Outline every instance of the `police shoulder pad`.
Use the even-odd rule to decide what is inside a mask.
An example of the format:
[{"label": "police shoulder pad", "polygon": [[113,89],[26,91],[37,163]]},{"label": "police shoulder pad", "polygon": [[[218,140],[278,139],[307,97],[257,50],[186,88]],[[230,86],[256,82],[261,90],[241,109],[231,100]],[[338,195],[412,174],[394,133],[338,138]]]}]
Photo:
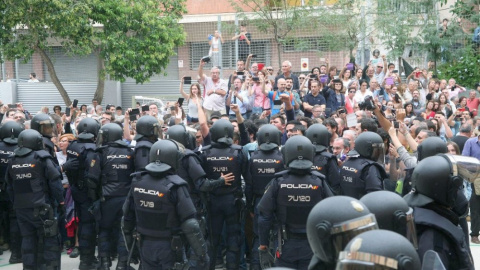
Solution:
[{"label": "police shoulder pad", "polygon": [[42,159],[49,158],[53,158],[50,154],[50,153],[45,150],[39,150],[35,151],[35,153],[38,157]]},{"label": "police shoulder pad", "polygon": [[89,150],[94,151],[96,150],[96,145],[93,143],[85,143],[84,146],[85,150]]},{"label": "police shoulder pad", "polygon": [[284,170],[282,171],[281,171],[277,173],[275,173],[275,176],[276,178],[281,177],[288,174],[289,170]]},{"label": "police shoulder pad", "polygon": [[108,147],[108,145],[104,145],[102,146],[101,146],[95,149],[95,152],[104,152],[102,151]]},{"label": "police shoulder pad", "polygon": [[311,174],[318,177],[322,179],[325,179],[325,176],[319,172],[315,171],[313,171],[312,169]]},{"label": "police shoulder pad", "polygon": [[322,154],[320,155],[327,157],[327,159],[330,159],[335,157],[333,154],[326,151],[324,151],[320,153]]},{"label": "police shoulder pad", "polygon": [[142,141],[137,142],[135,146],[135,149],[144,148],[146,148],[150,149],[152,146],[154,144],[149,141],[142,140]]},{"label": "police shoulder pad", "polygon": [[198,152],[203,152],[203,151],[211,149],[211,145],[206,145],[208,146],[202,147],[201,151]]},{"label": "police shoulder pad", "polygon": [[242,146],[234,144],[233,143],[230,147],[235,150],[241,150],[242,148]]},{"label": "police shoulder pad", "polygon": [[180,186],[181,185],[188,185],[188,183],[183,179],[177,175],[169,175],[165,177],[168,181],[174,185]]}]

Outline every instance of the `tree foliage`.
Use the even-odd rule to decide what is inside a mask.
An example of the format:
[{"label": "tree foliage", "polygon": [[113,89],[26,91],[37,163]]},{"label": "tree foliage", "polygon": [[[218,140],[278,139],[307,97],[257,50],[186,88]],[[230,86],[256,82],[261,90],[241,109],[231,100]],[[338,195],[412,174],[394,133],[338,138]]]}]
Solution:
[{"label": "tree foliage", "polygon": [[471,46],[467,46],[466,50],[463,50],[461,55],[457,58],[450,62],[443,64],[438,67],[438,77],[447,80],[451,78],[455,78],[457,83],[463,86],[468,87],[474,89],[475,85],[479,82],[480,74],[480,54],[474,50]]},{"label": "tree foliage", "polygon": [[68,95],[56,75],[54,64],[48,53],[51,45],[60,43],[69,54],[83,56],[95,53],[99,56],[98,70],[99,74],[99,81],[95,96],[100,102],[103,97],[103,82],[106,75],[110,75],[111,79],[122,81],[129,77],[134,78],[137,83],[143,83],[156,74],[162,74],[169,62],[169,57],[175,54],[175,48],[183,44],[185,37],[184,29],[178,22],[186,11],[185,6],[185,0],[32,0],[23,1],[5,0],[0,3],[0,47],[4,58],[9,60],[22,59],[25,63],[30,60],[34,52],[38,52],[46,64],[53,82],[67,105],[71,103]]}]

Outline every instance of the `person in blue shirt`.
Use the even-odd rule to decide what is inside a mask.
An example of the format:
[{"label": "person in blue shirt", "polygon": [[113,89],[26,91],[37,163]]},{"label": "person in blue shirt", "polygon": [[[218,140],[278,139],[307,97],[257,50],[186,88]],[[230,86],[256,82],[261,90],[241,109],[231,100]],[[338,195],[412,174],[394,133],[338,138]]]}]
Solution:
[{"label": "person in blue shirt", "polygon": [[278,90],[274,91],[268,91],[266,87],[264,90],[264,94],[269,97],[271,110],[271,115],[279,114],[281,105],[274,105],[274,100],[280,100],[280,95],[284,94],[288,94],[290,97],[290,101],[292,102],[292,106],[294,105],[293,96],[293,95],[289,93],[286,89],[286,81],[284,78],[280,78],[277,82],[277,86]]},{"label": "person in blue shirt", "polygon": [[307,117],[311,117],[312,115],[312,110],[314,105],[323,105],[324,108],[326,104],[326,101],[324,97],[320,92],[320,83],[314,79],[311,83],[311,92],[304,97],[303,105],[304,109],[304,116]]}]

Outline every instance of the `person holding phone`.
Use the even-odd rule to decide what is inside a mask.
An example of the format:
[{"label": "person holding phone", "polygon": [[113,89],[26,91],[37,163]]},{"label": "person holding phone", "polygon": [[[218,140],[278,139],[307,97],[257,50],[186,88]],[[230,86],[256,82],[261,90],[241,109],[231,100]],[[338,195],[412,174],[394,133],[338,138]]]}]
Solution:
[{"label": "person holding phone", "polygon": [[[237,104],[241,115],[245,118],[246,116],[248,100],[247,92],[246,91],[242,91],[242,81],[240,78],[236,78],[232,87],[226,100],[226,106],[230,107],[231,104]],[[230,119],[236,119],[236,116],[234,111],[230,110],[229,115]]]},{"label": "person holding phone", "polygon": [[[187,106],[188,109],[187,114],[187,120],[188,124],[193,124],[198,123],[198,111],[196,103],[197,98],[202,105],[203,101],[202,94],[200,84],[197,83],[191,84],[188,95],[184,90],[183,87],[185,80],[189,78],[184,76],[182,79],[180,83],[180,93],[183,98],[184,98],[188,105]],[[191,81],[191,76],[190,79]]]},{"label": "person holding phone", "polygon": [[271,83],[267,78],[265,71],[258,71],[256,75],[258,79],[254,83],[249,89],[249,96],[254,96],[254,100],[252,112],[254,113],[261,114],[263,110],[270,110],[270,101],[268,97],[264,93],[265,91],[269,92],[273,87]]}]

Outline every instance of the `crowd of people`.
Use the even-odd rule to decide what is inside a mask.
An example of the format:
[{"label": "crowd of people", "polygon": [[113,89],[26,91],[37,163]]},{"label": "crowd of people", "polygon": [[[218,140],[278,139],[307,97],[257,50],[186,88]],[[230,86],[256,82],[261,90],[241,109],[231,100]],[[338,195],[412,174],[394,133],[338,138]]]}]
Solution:
[{"label": "crowd of people", "polygon": [[[371,61],[363,68],[351,63],[339,68],[329,65],[329,61],[307,74],[293,74],[290,61],[284,61],[276,77],[272,67],[253,62],[251,54],[237,62],[237,69],[225,79],[221,78],[219,67],[213,67],[206,75],[203,60],[199,64],[197,82],[184,76],[180,83],[180,99],[161,106],[154,102],[126,109],[110,104],[104,108],[94,98],[91,105],[69,105],[63,113],[61,106],[55,106],[52,114],[46,106],[33,116],[20,103],[10,106],[0,105],[0,169],[4,176],[0,182],[1,244],[12,251],[10,263],[23,263],[24,269],[61,269],[60,252],[65,248],[72,258],[80,257],[79,269],[109,269],[117,258],[116,270],[130,269],[129,263],[140,261],[141,269],[266,269],[273,266],[301,269],[359,269],[361,264],[388,269],[420,268],[423,260],[433,252],[446,269],[474,269],[468,242],[480,244],[480,184],[476,179],[480,166],[478,99],[480,83],[465,96],[459,94],[468,90],[451,79],[437,80],[433,71],[417,68],[403,80],[393,64],[376,49]],[[469,234],[466,216],[470,211],[471,229]],[[466,159],[457,162],[461,155]]]}]

